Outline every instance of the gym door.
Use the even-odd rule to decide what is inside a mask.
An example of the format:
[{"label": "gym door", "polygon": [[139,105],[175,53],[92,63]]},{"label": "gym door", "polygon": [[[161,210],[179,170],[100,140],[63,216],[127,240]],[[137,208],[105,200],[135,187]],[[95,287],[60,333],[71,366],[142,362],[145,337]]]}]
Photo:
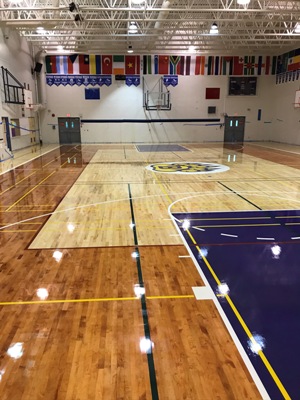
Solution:
[{"label": "gym door", "polygon": [[245,117],[243,116],[234,117],[232,116],[226,116],[225,119],[224,139],[224,143],[238,143],[243,144],[244,140],[245,122]]},{"label": "gym door", "polygon": [[80,118],[78,117],[58,117],[59,137],[60,144],[68,144],[81,143],[80,124]]}]

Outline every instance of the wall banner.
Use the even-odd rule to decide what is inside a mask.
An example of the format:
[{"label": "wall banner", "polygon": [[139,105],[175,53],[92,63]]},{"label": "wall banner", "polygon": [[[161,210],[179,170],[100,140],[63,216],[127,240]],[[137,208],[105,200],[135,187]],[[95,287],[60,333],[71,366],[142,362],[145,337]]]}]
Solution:
[{"label": "wall banner", "polygon": [[90,85],[94,86],[98,85],[99,87],[104,85],[109,86],[112,84],[112,79],[111,75],[60,75],[54,74],[56,75],[52,75],[46,74],[46,84],[50,86],[58,86],[62,85],[65,86],[69,85],[72,86],[76,85],[79,86],[83,85],[86,86]]},{"label": "wall banner", "polygon": [[140,86],[140,75],[126,75],[126,77],[125,81],[127,86],[131,86],[133,85],[137,87],[139,84]]},{"label": "wall banner", "polygon": [[163,82],[166,87],[170,86],[171,84],[174,87],[178,85],[178,76],[176,75],[164,75],[163,78]]}]

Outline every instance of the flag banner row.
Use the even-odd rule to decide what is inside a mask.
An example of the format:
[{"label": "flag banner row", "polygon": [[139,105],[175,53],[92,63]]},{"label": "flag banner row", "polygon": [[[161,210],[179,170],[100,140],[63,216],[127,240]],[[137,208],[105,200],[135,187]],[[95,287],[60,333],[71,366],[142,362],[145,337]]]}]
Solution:
[{"label": "flag banner row", "polygon": [[170,86],[170,85],[174,87],[178,85],[178,76],[176,75],[164,75],[163,78],[163,82],[166,87]]},{"label": "flag banner row", "polygon": [[46,74],[71,75],[184,75],[227,75],[246,76],[275,75],[300,69],[300,48],[277,56],[260,55],[230,56],[212,56],[190,55],[175,56],[171,55],[97,55],[90,54],[52,55],[45,56]]},{"label": "flag banner row", "polygon": [[276,84],[278,84],[292,81],[299,80],[300,76],[300,69],[297,70],[289,71],[277,74],[276,77]]},{"label": "flag banner row", "polygon": [[87,86],[89,85],[94,86],[104,86],[102,85],[110,86],[112,83],[112,79],[111,75],[46,75],[46,84],[50,86],[61,86],[59,85],[66,86],[68,85],[73,86],[75,85],[80,86],[82,85]]},{"label": "flag banner row", "polygon": [[132,85],[136,86],[136,87],[140,85],[140,75],[126,75],[125,82],[127,86],[132,86]]},{"label": "flag banner row", "polygon": [[48,55],[45,57],[46,69],[46,74],[52,74],[69,75],[74,74],[79,75],[93,75],[97,74],[118,75],[276,75],[277,67],[278,56],[205,56],[191,55],[185,56],[151,55],[127,55],[123,56],[109,55],[75,55]]}]

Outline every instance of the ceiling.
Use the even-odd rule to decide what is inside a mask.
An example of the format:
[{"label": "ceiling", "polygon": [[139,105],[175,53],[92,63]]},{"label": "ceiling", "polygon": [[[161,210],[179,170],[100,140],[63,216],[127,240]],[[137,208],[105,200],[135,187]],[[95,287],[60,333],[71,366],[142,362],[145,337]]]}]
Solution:
[{"label": "ceiling", "polygon": [[[64,51],[72,53],[124,54],[130,46],[138,54],[185,54],[191,45],[195,47],[195,52],[203,54],[272,54],[276,55],[300,47],[300,23],[297,30],[297,25],[300,20],[300,0],[288,1],[267,1],[251,0],[249,5],[239,5],[236,1],[196,0],[77,0],[73,2],[64,0],[0,0],[0,27],[6,32],[15,29],[38,49],[51,53],[57,53],[57,46],[63,46]],[[212,23],[217,23],[219,34],[209,34]],[[137,33],[128,33],[130,22],[135,22]]]}]

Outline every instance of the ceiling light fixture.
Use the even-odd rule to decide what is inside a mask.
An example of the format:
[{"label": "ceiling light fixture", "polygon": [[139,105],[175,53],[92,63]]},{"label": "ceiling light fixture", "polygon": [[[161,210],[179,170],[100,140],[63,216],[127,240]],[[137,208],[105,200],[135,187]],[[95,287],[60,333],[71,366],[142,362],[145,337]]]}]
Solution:
[{"label": "ceiling light fixture", "polygon": [[127,53],[133,53],[133,50],[131,45],[129,45],[127,51]]},{"label": "ceiling light fixture", "polygon": [[242,5],[248,5],[250,2],[250,0],[237,0],[237,4]]},{"label": "ceiling light fixture", "polygon": [[218,30],[218,26],[216,22],[214,22],[211,26],[210,30],[210,34],[218,34],[219,32]]},{"label": "ceiling light fixture", "polygon": [[294,33],[300,33],[300,23],[297,23],[294,30]]},{"label": "ceiling light fixture", "polygon": [[76,4],[73,2],[72,1],[69,5],[69,11],[72,12],[77,9]]},{"label": "ceiling light fixture", "polygon": [[138,30],[137,26],[135,22],[130,22],[129,29],[128,27],[128,32],[129,34],[133,34],[137,33]]}]

